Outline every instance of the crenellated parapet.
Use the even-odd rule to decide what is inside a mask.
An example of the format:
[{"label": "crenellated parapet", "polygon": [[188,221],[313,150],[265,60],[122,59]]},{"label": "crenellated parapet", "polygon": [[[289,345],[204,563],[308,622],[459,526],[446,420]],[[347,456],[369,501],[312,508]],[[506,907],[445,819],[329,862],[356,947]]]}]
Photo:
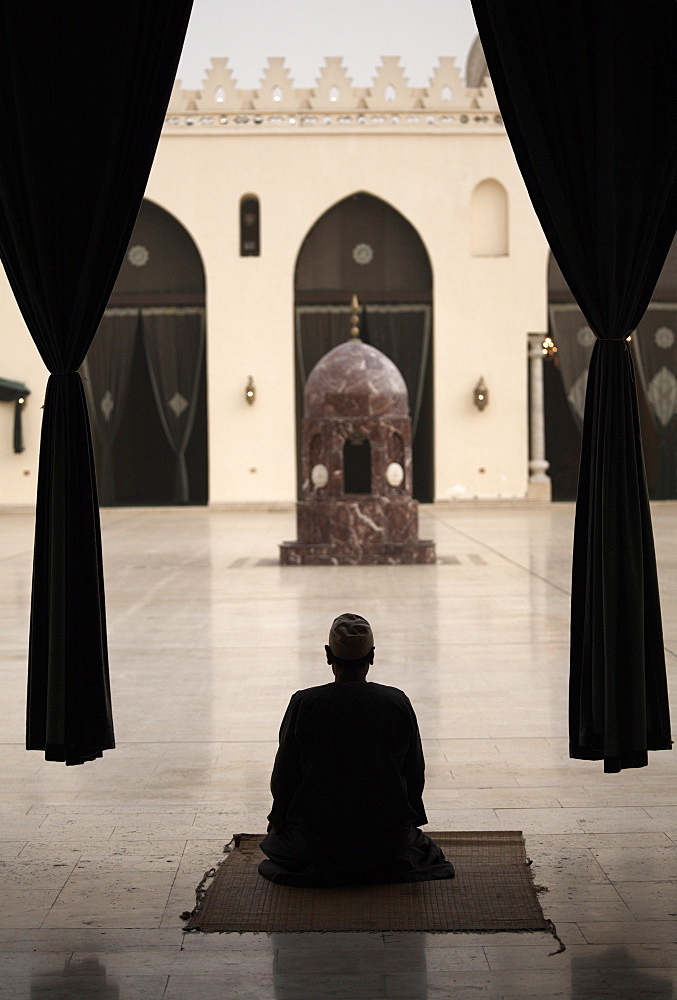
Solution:
[{"label": "crenellated parapet", "polygon": [[226,58],[213,58],[200,90],[183,90],[178,81],[174,84],[163,131],[231,132],[364,131],[502,131],[503,125],[492,84],[487,75],[480,87],[466,87],[454,57],[440,57],[426,88],[412,88],[398,57],[383,57],[369,88],[355,88],[341,57],[327,57],[313,88],[297,88],[283,57],[269,58],[258,89],[239,89]]}]

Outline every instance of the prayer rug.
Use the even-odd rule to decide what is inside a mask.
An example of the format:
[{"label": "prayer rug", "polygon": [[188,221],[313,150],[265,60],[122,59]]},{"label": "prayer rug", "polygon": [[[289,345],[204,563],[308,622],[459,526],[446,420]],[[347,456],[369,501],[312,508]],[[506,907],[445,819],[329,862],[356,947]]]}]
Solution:
[{"label": "prayer rug", "polygon": [[491,932],[552,930],[552,924],[544,918],[536,893],[521,831],[428,832],[455,867],[457,877],[438,881],[332,888],[299,888],[274,884],[258,874],[257,866],[264,857],[258,845],[264,835],[242,834],[234,838],[234,846],[219,866],[206,874],[197,891],[197,904],[184,929],[212,932],[479,931]]}]

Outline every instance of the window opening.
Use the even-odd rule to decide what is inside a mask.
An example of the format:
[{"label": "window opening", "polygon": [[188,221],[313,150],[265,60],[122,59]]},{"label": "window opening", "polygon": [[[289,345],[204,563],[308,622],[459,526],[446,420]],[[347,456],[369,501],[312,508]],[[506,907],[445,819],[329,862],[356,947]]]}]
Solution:
[{"label": "window opening", "polygon": [[260,256],[260,209],[258,197],[249,195],[242,198],[240,204],[240,256]]},{"label": "window opening", "polygon": [[368,438],[358,442],[347,439],[344,444],[343,456],[344,474],[344,494],[371,494],[371,448]]}]

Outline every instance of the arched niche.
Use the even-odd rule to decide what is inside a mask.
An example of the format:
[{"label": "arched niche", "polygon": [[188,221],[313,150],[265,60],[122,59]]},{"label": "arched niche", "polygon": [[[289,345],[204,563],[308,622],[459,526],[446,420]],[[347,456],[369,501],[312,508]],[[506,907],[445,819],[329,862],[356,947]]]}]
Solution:
[{"label": "arched niche", "polygon": [[[300,432],[305,381],[316,362],[331,349],[349,338],[351,296],[356,293],[361,304],[361,338],[390,357],[404,376],[409,395],[413,436],[413,497],[425,503],[434,499],[433,436],[433,367],[432,267],[423,241],[414,226],[390,204],[367,192],[356,192],[329,208],[309,230],[299,250],[295,271],[295,326],[297,453],[300,457]],[[301,496],[301,473],[299,461],[299,492]]]},{"label": "arched niche", "polygon": [[500,182],[491,177],[477,184],[472,193],[471,204],[471,239],[473,256],[488,257],[507,256],[509,251],[508,200],[507,191]]},{"label": "arched niche", "polygon": [[109,306],[124,306],[161,304],[169,306],[190,305],[204,306],[205,296],[204,266],[198,249],[188,230],[168,211],[150,200],[143,199],[129,245],[109,301]]},{"label": "arched niche", "polygon": [[189,232],[170,212],[150,201],[144,199],[110,300],[82,368],[92,427],[99,494],[102,506],[203,504],[207,502],[207,432],[205,332],[205,278],[201,256]]}]

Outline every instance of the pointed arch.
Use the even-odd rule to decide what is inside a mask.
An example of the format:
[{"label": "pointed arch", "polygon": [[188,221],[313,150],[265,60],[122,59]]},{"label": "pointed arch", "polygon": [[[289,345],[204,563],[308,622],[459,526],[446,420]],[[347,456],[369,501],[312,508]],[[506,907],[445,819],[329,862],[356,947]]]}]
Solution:
[{"label": "pointed arch", "polygon": [[300,424],[303,414],[303,387],[313,365],[329,350],[349,337],[351,295],[356,294],[362,307],[361,338],[387,354],[402,372],[408,387],[413,436],[413,497],[427,503],[434,498],[433,459],[433,403],[432,270],[429,256],[418,230],[393,206],[375,195],[360,190],[332,205],[311,226],[299,250],[295,271],[295,323],[297,435],[300,444]]},{"label": "pointed arch", "polygon": [[191,235],[176,217],[156,203],[144,199],[117,280],[83,367],[91,421],[94,429],[94,453],[103,506],[207,503],[207,427],[205,337],[205,276],[201,255]]}]

